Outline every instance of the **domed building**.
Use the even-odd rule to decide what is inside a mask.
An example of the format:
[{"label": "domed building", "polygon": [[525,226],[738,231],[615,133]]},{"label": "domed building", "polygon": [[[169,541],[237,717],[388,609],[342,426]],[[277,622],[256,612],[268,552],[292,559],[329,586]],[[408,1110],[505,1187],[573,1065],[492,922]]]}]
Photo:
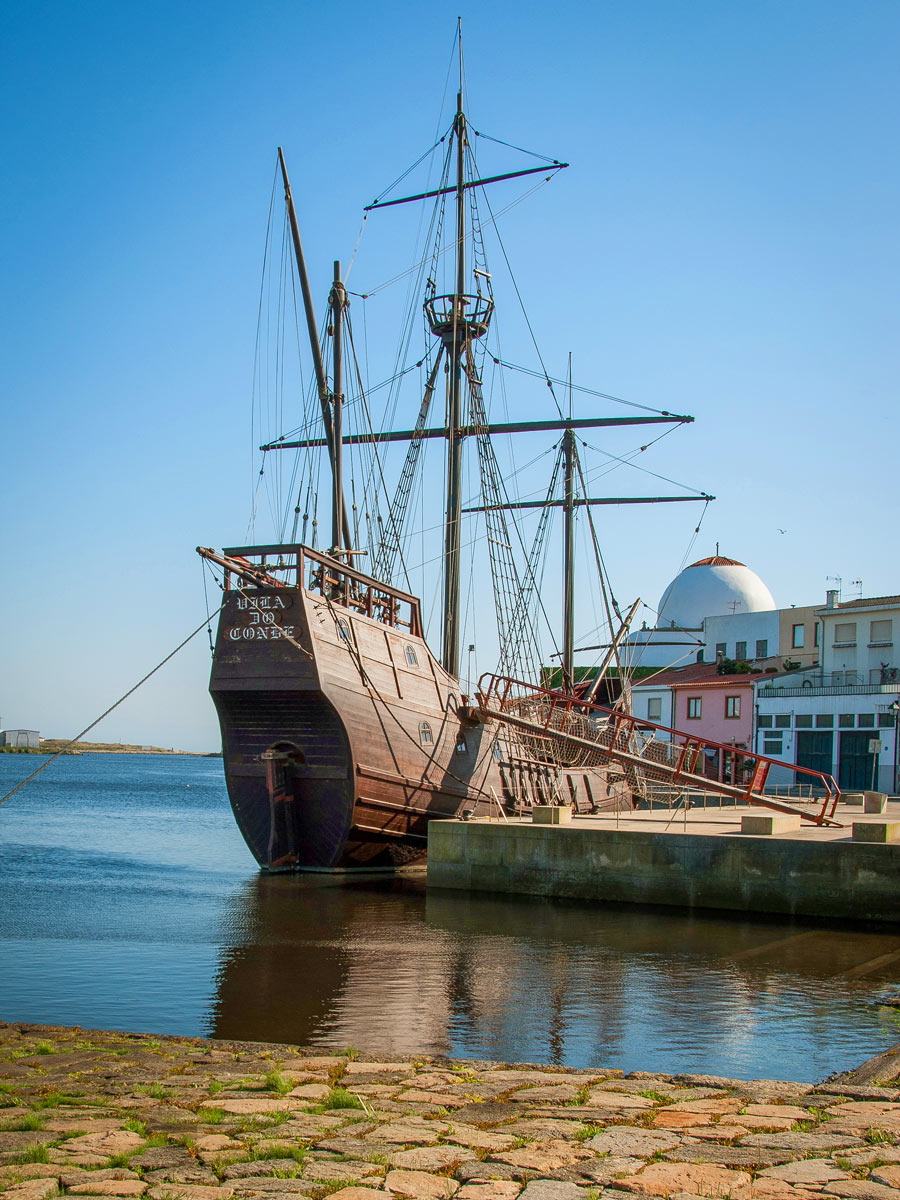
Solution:
[{"label": "domed building", "polygon": [[699,560],[684,568],[665,589],[658,604],[656,625],[652,629],[645,627],[630,634],[627,640],[632,665],[658,668],[694,662],[705,641],[702,623],[706,618],[775,611],[776,605],[770,590],[756,572],[739,561],[719,554],[717,546],[717,554]]},{"label": "domed building", "polygon": [[700,629],[706,617],[774,610],[776,606],[772,594],[759,576],[743,563],[717,554],[697,561],[681,571],[665,590],[658,604],[657,629]]}]

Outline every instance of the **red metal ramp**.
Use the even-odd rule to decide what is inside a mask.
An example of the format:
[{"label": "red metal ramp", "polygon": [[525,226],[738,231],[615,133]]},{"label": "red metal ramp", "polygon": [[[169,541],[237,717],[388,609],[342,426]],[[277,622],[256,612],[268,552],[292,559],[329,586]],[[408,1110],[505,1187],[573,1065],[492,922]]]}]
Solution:
[{"label": "red metal ramp", "polygon": [[[563,767],[576,760],[582,766],[618,763],[624,768],[633,792],[645,795],[650,784],[670,789],[674,796],[693,788],[796,816],[819,825],[841,825],[833,818],[840,792],[832,776],[644,720],[558,691],[545,689],[507,677],[489,674],[481,677],[476,697],[483,716],[511,726],[531,753]],[[806,808],[799,796],[783,800],[763,792],[772,767],[793,772],[797,792],[810,791]],[[709,760],[714,760],[727,777],[712,777],[704,771]]]}]

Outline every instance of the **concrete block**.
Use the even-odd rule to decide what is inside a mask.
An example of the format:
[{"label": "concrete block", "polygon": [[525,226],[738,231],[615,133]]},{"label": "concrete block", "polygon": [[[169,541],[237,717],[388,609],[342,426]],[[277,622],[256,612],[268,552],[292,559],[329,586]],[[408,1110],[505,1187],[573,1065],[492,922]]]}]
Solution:
[{"label": "concrete block", "polygon": [[880,814],[885,812],[887,803],[887,795],[883,793],[872,791],[866,791],[864,794],[864,811],[867,813],[873,813]]},{"label": "concrete block", "polygon": [[852,840],[861,842],[878,843],[888,843],[900,841],[900,821],[892,821],[872,822],[852,822]]},{"label": "concrete block", "polygon": [[800,815],[772,813],[749,813],[741,816],[741,832],[756,835],[769,835],[786,833],[801,829],[802,821]]},{"label": "concrete block", "polygon": [[567,824],[572,822],[572,811],[569,806],[535,805],[532,809],[532,821],[536,824]]},{"label": "concrete block", "polygon": [[862,807],[864,804],[865,796],[865,792],[846,792],[841,794],[841,802],[848,805],[858,806]]}]

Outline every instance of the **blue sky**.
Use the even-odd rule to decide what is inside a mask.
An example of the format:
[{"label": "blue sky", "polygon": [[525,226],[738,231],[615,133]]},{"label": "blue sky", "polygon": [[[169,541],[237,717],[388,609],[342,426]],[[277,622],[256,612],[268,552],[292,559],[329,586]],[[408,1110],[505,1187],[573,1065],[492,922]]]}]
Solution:
[{"label": "blue sky", "polygon": [[[276,145],[285,145],[320,310],[335,257],[351,258],[364,204],[430,145],[438,123],[457,15],[463,15],[470,116],[478,129],[572,162],[571,168],[507,215],[501,230],[551,372],[562,375],[570,349],[580,382],[645,404],[694,414],[697,424],[670,437],[648,466],[719,497],[706,516],[695,556],[720,548],[760,572],[780,604],[817,602],[830,575],[862,580],[866,595],[900,591],[893,553],[897,523],[898,126],[900,10],[895,2],[579,3],[529,4],[368,5],[100,3],[23,3],[7,9],[2,37],[2,262],[2,555],[0,710],[4,724],[74,735],[203,619],[203,582],[193,546],[233,544],[244,539],[254,478],[250,406],[259,281]],[[96,732],[96,736],[212,750],[219,742],[206,687],[209,651],[200,639]],[[681,562],[692,532],[686,505],[676,514],[602,512],[604,546],[620,597],[656,599]],[[390,211],[369,222],[350,286],[374,287],[409,248],[408,212]],[[512,333],[506,350],[531,366],[527,341]],[[515,406],[536,414],[541,389],[522,390]],[[390,374],[391,346],[372,368],[373,380]],[[389,321],[371,300],[373,331]]]}]

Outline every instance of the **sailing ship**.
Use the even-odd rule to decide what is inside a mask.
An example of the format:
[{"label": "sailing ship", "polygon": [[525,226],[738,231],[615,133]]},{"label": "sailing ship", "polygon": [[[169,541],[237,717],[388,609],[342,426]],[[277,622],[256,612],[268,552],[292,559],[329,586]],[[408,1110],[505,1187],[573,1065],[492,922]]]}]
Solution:
[{"label": "sailing ship", "polygon": [[[497,423],[490,418],[482,384],[483,351],[495,317],[492,277],[487,267],[478,199],[490,184],[531,174],[550,178],[568,165],[553,158],[519,171],[478,176],[460,66],[460,82],[452,122],[440,142],[443,171],[439,186],[410,196],[376,201],[366,212],[400,203],[433,202],[431,250],[420,261],[429,272],[419,309],[430,345],[422,356],[427,375],[414,428],[345,431],[348,294],[340,263],[335,263],[324,336],[320,332],[284,155],[277,151],[294,276],[299,284],[313,370],[319,430],[265,444],[264,452],[328,453],[331,533],[327,549],[294,538],[270,543],[197,550],[219,572],[223,595],[209,688],[220,719],[227,790],[238,825],[257,862],[267,871],[397,867],[425,855],[428,821],[543,805],[573,804],[584,811],[631,806],[634,775],[591,747],[599,716],[580,707],[580,737],[557,740],[527,720],[497,722],[480,694],[470,698],[461,677],[462,590],[461,531],[464,515],[478,514],[484,523],[497,618],[500,675],[528,681],[539,693],[574,690],[575,513],[601,503],[659,500],[663,497],[591,498],[579,458],[576,430],[614,426],[681,424],[693,418],[654,409],[621,417],[572,417],[572,405],[546,420]],[[446,443],[440,658],[428,646],[420,598],[394,581],[422,447],[436,438]],[[364,562],[357,512],[345,497],[344,456],[348,446],[366,446],[373,455],[391,442],[407,442],[406,457],[388,511],[370,533],[370,567]],[[563,623],[558,680],[548,678],[532,623],[540,598],[535,562],[553,509],[564,513]],[[554,482],[543,500],[510,499],[493,446],[500,434],[551,433],[558,437]],[[620,620],[601,664],[581,686],[581,701],[623,702],[621,682],[610,670],[635,605]],[[515,561],[516,509],[542,509],[532,550]],[[463,448],[476,443],[482,488],[479,504],[464,505]],[[441,423],[428,424],[442,369],[447,403]],[[437,287],[442,268],[452,285],[442,294]],[[709,500],[703,492],[664,499]]]}]

